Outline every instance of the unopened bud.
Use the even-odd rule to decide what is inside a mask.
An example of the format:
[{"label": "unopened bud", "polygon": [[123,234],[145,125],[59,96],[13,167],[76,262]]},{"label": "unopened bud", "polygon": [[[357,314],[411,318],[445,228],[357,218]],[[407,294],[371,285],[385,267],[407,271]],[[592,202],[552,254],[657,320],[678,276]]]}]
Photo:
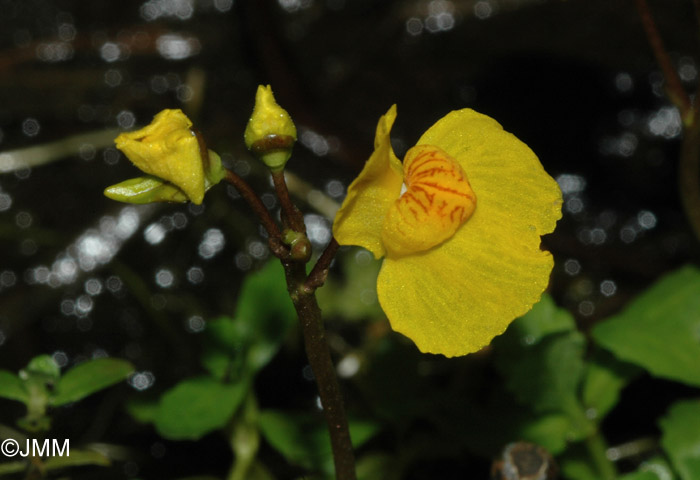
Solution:
[{"label": "unopened bud", "polygon": [[261,86],[257,89],[255,107],[245,130],[244,137],[246,146],[257,156],[273,171],[281,171],[291,155],[291,149],[297,138],[296,128],[289,114],[276,103],[270,86]]},{"label": "unopened bud", "polygon": [[[185,191],[177,185],[155,176],[148,175],[129,179],[104,189],[104,195],[113,200],[134,204],[145,204],[159,202],[184,203],[191,200]],[[219,155],[208,149],[208,160],[204,173],[204,188],[205,192],[220,182],[224,175],[224,170]]]}]

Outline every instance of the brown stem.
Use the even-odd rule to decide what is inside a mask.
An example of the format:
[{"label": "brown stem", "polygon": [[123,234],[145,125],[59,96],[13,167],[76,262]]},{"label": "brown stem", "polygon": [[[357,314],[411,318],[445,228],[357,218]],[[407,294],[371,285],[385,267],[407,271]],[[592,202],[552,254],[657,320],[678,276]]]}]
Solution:
[{"label": "brown stem", "polygon": [[[267,232],[269,237],[268,241],[270,249],[275,256],[279,258],[284,258],[288,252],[288,248],[281,242],[281,234],[277,225],[267,209],[258,196],[248,184],[248,183],[232,171],[225,169],[225,180],[234,186],[251,207],[260,220]],[[201,160],[206,171],[209,167],[209,151],[203,136],[199,130],[191,128],[192,132],[197,139]]]},{"label": "brown stem", "polygon": [[284,175],[284,170],[277,172],[271,172],[274,186],[282,208],[283,217],[290,228],[296,232],[306,233],[306,230],[302,213],[291,200]]},{"label": "brown stem", "polygon": [[281,234],[277,225],[267,209],[261,200],[246,181],[232,171],[226,169],[224,180],[233,185],[258,217],[269,236],[269,241],[274,253],[278,256],[275,252],[276,248],[281,246]]},{"label": "brown stem", "polygon": [[331,240],[322,254],[317,261],[312,270],[309,274],[303,286],[306,292],[310,293],[324,284],[327,277],[330,265],[339,247],[339,245],[333,236]]},{"label": "brown stem", "polygon": [[682,204],[689,222],[698,240],[700,240],[700,122],[696,122],[684,129],[684,135],[681,147],[681,154],[679,164],[679,185]]},{"label": "brown stem", "polygon": [[635,0],[637,9],[641,18],[646,35],[652,50],[665,78],[669,99],[676,105],[680,112],[682,120],[687,124],[693,120],[693,113],[689,96],[685,91],[683,87],[679,76],[672,63],[669,55],[664,45],[646,0]]},{"label": "brown stem", "polygon": [[305,264],[301,262],[283,262],[288,288],[301,324],[307,356],[315,378],[325,418],[329,430],[337,480],[356,480],[354,455],[350,437],[347,419],[339,386],[325,336],[324,327],[320,309],[313,293],[309,294],[303,289],[306,281]]}]

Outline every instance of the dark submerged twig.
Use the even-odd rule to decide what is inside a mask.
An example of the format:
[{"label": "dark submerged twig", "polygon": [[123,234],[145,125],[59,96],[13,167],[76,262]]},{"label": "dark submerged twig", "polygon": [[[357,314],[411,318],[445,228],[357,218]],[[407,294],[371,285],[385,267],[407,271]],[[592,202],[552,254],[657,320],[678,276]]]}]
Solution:
[{"label": "dark submerged twig", "polygon": [[684,210],[697,239],[700,240],[700,122],[693,122],[693,124],[684,129],[684,136],[681,148],[681,153],[679,161],[679,187]]},{"label": "dark submerged twig", "polygon": [[663,73],[666,83],[669,98],[679,109],[684,123],[692,111],[690,99],[683,87],[679,76],[671,61],[670,57],[665,47],[646,0],[635,0],[638,12],[641,18],[644,29],[657,62]]},{"label": "dark submerged twig", "polygon": [[[698,104],[691,102],[690,97],[684,89],[679,76],[672,63],[661,38],[646,0],[635,0],[640,17],[650,45],[666,81],[668,98],[678,107],[683,124],[683,138],[679,163],[679,188],[682,204],[691,227],[697,239],[700,240],[700,129],[698,125]],[[700,23],[700,0],[693,0],[697,18]],[[700,94],[700,86],[697,93]]]}]

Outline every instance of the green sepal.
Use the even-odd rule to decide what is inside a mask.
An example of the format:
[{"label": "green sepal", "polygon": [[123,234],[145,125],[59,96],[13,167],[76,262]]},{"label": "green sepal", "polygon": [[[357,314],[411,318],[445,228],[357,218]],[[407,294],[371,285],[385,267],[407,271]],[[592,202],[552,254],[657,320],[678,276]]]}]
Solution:
[{"label": "green sepal", "polygon": [[291,156],[291,149],[289,150],[280,150],[262,154],[260,158],[263,162],[271,171],[276,173],[284,170],[285,165]]},{"label": "green sepal", "polygon": [[211,150],[208,150],[209,161],[207,166],[205,164],[205,192],[220,182],[225,176],[226,169],[223,167],[220,156],[215,152]]},{"label": "green sepal", "polygon": [[159,202],[185,203],[190,200],[185,193],[175,185],[153,176],[144,176],[130,179],[109,187],[104,190],[104,195],[113,200],[134,204],[145,204]]}]

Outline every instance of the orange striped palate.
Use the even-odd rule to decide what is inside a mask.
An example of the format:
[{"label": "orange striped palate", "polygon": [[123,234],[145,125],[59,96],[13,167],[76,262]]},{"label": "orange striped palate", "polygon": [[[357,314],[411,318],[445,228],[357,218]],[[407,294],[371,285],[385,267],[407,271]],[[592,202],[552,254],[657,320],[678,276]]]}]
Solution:
[{"label": "orange striped palate", "polygon": [[408,151],[404,160],[404,177],[405,191],[394,203],[388,212],[383,224],[382,239],[387,250],[392,255],[401,256],[423,251],[440,244],[451,237],[457,230],[472,214],[476,206],[476,197],[463,170],[454,158],[438,147],[429,145],[418,145]]}]

